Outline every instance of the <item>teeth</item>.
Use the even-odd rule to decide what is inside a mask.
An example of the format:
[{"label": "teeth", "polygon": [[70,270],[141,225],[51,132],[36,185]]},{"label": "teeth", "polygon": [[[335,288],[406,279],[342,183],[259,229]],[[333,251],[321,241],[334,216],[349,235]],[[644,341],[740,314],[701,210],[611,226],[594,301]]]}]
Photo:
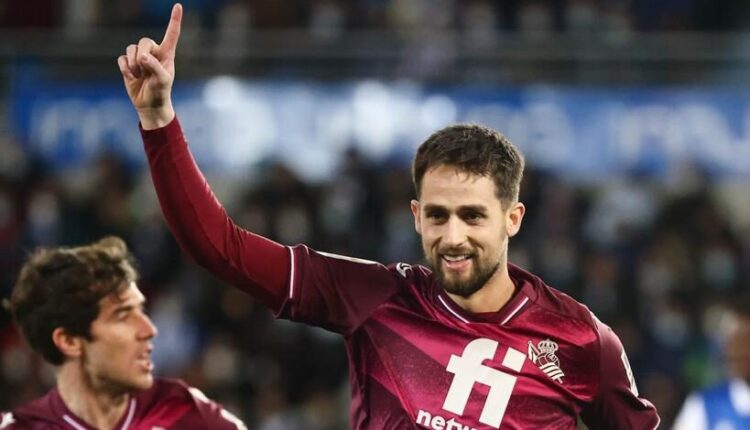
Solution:
[{"label": "teeth", "polygon": [[469,257],[465,255],[458,256],[454,256],[444,255],[443,258],[448,261],[453,262],[461,261],[466,259]]}]

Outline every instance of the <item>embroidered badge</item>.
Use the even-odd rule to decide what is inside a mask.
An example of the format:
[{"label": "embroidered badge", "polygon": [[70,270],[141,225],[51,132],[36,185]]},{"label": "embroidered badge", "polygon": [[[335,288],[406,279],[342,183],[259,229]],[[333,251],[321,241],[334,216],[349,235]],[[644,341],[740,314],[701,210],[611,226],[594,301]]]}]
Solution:
[{"label": "embroidered badge", "polygon": [[536,347],[531,340],[528,343],[528,358],[534,363],[548,376],[553,380],[561,384],[563,383],[564,372],[560,369],[560,362],[555,353],[558,349],[558,344],[550,339],[539,341]]}]

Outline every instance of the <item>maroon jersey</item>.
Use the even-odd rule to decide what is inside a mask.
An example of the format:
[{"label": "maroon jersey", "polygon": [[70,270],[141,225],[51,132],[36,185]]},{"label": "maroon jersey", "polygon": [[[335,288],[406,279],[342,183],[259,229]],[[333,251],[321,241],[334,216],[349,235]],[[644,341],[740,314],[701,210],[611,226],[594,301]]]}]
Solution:
[{"label": "maroon jersey", "polygon": [[452,301],[428,269],[401,263],[391,266],[317,252],[302,245],[288,248],[239,228],[229,219],[192,159],[177,120],[164,128],[143,133],[155,186],[166,218],[179,243],[190,256],[219,277],[255,295],[280,316],[342,333],[347,344],[352,395],[351,417],[353,429],[408,429],[423,428],[439,430],[520,429],[575,429],[578,416],[592,429],[655,429],[660,421],[653,405],[639,397],[624,351],[616,335],[575,300],[545,285],[539,278],[511,264],[508,269],[517,291],[501,311],[490,315],[471,315]]},{"label": "maroon jersey", "polygon": [[[244,430],[247,429],[240,420],[203,395],[200,391],[177,380],[156,379],[152,388],[132,394],[125,413],[115,428],[121,430]],[[83,421],[67,408],[56,389],[52,389],[43,397],[3,414],[0,418],[0,430],[94,430],[94,428]]]}]

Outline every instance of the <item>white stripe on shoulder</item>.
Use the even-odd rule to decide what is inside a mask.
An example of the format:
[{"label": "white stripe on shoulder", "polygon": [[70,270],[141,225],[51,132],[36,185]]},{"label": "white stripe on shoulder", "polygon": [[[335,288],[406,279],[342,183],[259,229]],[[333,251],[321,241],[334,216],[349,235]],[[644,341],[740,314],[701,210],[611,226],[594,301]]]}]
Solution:
[{"label": "white stripe on shoulder", "polygon": [[347,256],[319,251],[316,251],[317,253],[326,257],[357,263],[370,265],[375,264],[381,264],[375,261],[363,259]]},{"label": "white stripe on shoulder", "polygon": [[514,317],[523,307],[529,301],[529,297],[525,297],[522,301],[501,323],[501,325],[504,325]]},{"label": "white stripe on shoulder", "polygon": [[77,422],[67,414],[63,414],[63,418],[69,425],[77,430],[86,430],[86,428]]},{"label": "white stripe on shoulder", "polygon": [[653,430],[657,430],[659,427],[661,423],[661,417],[657,415],[657,422],[653,429]]},{"label": "white stripe on shoulder", "polygon": [[287,247],[289,251],[290,255],[290,272],[289,289],[288,287],[289,295],[289,299],[294,299],[295,269],[295,258],[293,249],[291,247]]},{"label": "white stripe on shoulder", "polygon": [[445,301],[441,296],[438,296],[438,298],[445,308],[458,319],[466,323],[467,323],[471,322],[469,321],[453,310]]}]

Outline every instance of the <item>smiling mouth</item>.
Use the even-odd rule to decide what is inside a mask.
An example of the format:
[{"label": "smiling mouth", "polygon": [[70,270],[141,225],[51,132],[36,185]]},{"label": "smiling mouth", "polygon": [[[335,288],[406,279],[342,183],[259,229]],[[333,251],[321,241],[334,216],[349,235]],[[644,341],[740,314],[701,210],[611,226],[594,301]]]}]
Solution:
[{"label": "smiling mouth", "polygon": [[452,270],[462,270],[468,267],[470,263],[472,258],[471,254],[450,255],[442,254],[441,259],[445,267]]},{"label": "smiling mouth", "polygon": [[445,261],[449,263],[455,263],[468,260],[472,257],[469,255],[443,255],[442,258]]}]

